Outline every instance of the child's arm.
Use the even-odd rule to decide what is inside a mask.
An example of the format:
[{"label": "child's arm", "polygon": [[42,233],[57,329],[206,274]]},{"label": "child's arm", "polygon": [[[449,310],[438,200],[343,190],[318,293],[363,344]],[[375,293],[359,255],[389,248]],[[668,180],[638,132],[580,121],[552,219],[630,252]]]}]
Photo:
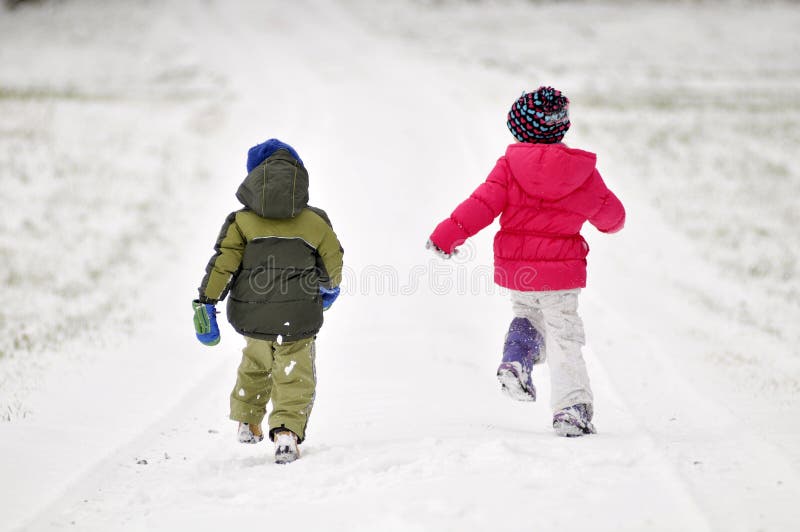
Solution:
[{"label": "child's arm", "polygon": [[343,249],[335,233],[331,227],[327,226],[328,231],[324,235],[317,249],[318,259],[318,266],[320,261],[322,269],[319,287],[323,311],[328,310],[338,297],[340,292],[339,286],[341,282],[343,262]]},{"label": "child's arm", "polygon": [[328,227],[328,230],[322,239],[317,249],[325,270],[322,275],[328,278],[322,277],[321,284],[327,288],[333,288],[338,287],[341,282],[342,277],[343,259],[343,249],[337,236],[332,228]]},{"label": "child's arm", "polygon": [[606,186],[596,169],[593,177],[599,181],[600,199],[600,205],[597,211],[593,215],[589,217],[589,221],[599,230],[606,233],[614,233],[622,229],[624,225],[626,217],[626,213],[623,205],[613,192]]},{"label": "child's arm", "polygon": [[215,246],[216,253],[211,258],[206,269],[206,274],[199,289],[200,301],[214,304],[225,297],[234,279],[240,268],[246,242],[236,222],[237,211],[229,215],[222,227]]},{"label": "child's arm", "polygon": [[463,202],[454,210],[450,217],[439,224],[429,238],[443,253],[452,254],[457,246],[461,245],[469,238],[491,223],[505,209],[507,198],[507,162],[501,157],[485,181]]}]

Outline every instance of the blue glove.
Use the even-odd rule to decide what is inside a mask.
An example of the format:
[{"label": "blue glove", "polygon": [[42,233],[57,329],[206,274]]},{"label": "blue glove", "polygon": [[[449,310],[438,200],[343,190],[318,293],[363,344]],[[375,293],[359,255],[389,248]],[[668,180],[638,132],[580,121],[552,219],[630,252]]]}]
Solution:
[{"label": "blue glove", "polygon": [[194,312],[194,324],[198,340],[205,345],[209,346],[213,346],[218,344],[220,340],[220,333],[216,319],[216,310],[214,305],[209,303],[202,303],[198,300],[194,300],[192,304]]},{"label": "blue glove", "polygon": [[328,310],[340,294],[340,289],[338,286],[330,289],[320,286],[320,295],[321,293],[323,311]]}]

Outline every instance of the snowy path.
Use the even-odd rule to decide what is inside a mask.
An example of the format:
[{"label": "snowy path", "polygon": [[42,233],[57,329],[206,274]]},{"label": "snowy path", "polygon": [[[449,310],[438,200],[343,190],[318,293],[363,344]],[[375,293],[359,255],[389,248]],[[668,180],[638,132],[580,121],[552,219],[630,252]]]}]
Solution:
[{"label": "snowy path", "polygon": [[[381,390],[363,390],[358,399],[371,396],[384,405],[380,412],[367,412],[368,423],[334,415],[346,407],[322,391],[328,404],[315,424],[315,441],[305,446],[303,459],[291,470],[272,465],[264,447],[233,446],[224,407],[214,396],[225,395],[229,384],[215,377],[203,381],[192,395],[203,394],[203,401],[189,400],[116,452],[70,488],[70,495],[46,509],[27,528],[37,530],[75,523],[94,529],[168,529],[184,524],[201,525],[208,530],[263,520],[274,526],[292,526],[303,515],[302,529],[369,530],[379,527],[387,530],[523,529],[527,526],[574,529],[592,526],[601,530],[634,530],[705,529],[703,518],[674,472],[620,404],[610,395],[607,381],[597,378],[598,390],[606,396],[605,435],[595,441],[581,440],[565,445],[546,429],[547,415],[533,416],[540,428],[532,430],[521,409],[510,409],[496,398],[496,390],[481,385],[480,374],[463,371],[452,375],[479,392],[480,402],[468,415],[447,412],[447,407],[425,408],[427,416],[446,420],[405,423],[409,411],[421,408],[415,400],[387,406],[385,382],[374,383]],[[417,383],[418,388],[437,388],[437,379],[433,375]],[[357,367],[345,367],[351,377]],[[135,463],[144,457],[148,465]]]},{"label": "snowy path", "polygon": [[[693,356],[705,340],[687,336],[687,328],[702,321],[701,333],[727,335],[728,321],[688,302],[676,285],[682,271],[656,264],[647,242],[659,241],[699,285],[715,275],[670,228],[662,224],[636,186],[620,184],[632,220],[624,234],[603,240],[592,234],[592,285],[581,304],[590,343],[585,352],[597,400],[597,436],[573,440],[556,438],[549,427],[548,377],[541,369],[536,382],[542,399],[534,405],[512,403],[500,395],[493,376],[510,310],[504,297],[470,282],[491,260],[491,229],[475,239],[468,262],[435,263],[421,246],[434,223],[481,180],[507,139],[493,110],[504,107],[507,90],[496,87],[523,82],[501,72],[487,73],[426,54],[364,25],[353,2],[296,2],[277,13],[257,1],[232,8],[210,1],[203,10],[183,11],[180,4],[149,8],[158,16],[149,32],[164,49],[179,45],[188,72],[212,73],[221,96],[206,105],[177,105],[176,116],[153,116],[156,125],[178,124],[163,141],[175,143],[176,166],[205,171],[170,177],[179,192],[183,180],[199,180],[165,217],[175,227],[171,240],[156,244],[175,247],[157,279],[137,295],[135,334],[60,362],[44,373],[28,419],[0,425],[0,529],[159,530],[290,526],[300,530],[790,530],[800,524],[791,510],[800,492],[797,420],[778,425],[787,412],[734,392],[712,366]],[[194,343],[188,305],[222,219],[236,205],[233,196],[247,146],[275,134],[296,145],[311,172],[313,202],[327,210],[344,245],[349,287],[328,315],[318,342],[318,397],[302,459],[288,468],[272,464],[269,444],[242,446],[234,443],[234,424],[227,419],[227,400],[242,342],[226,324],[221,345],[211,350]],[[616,160],[605,173],[625,175],[624,161]],[[477,292],[441,289],[448,280]],[[74,3],[56,17],[82,14]],[[170,31],[180,19],[182,32]],[[280,57],[280,69],[269,68]]]}]

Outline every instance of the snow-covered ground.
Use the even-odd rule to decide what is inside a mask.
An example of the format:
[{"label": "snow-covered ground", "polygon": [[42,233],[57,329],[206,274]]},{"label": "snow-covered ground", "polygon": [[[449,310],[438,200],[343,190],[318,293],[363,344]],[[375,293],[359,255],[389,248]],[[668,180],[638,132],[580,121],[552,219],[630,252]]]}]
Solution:
[{"label": "snow-covered ground", "polygon": [[[0,11],[0,275],[4,296],[0,319],[0,530],[160,530],[290,526],[300,530],[792,530],[800,527],[795,505],[800,493],[800,236],[800,163],[800,7],[791,3],[583,3],[325,0],[286,2],[235,1],[105,2],[97,0],[51,0]],[[494,374],[510,309],[503,292],[489,285],[492,229],[474,238],[461,259],[440,263],[422,249],[428,234],[483,178],[510,140],[503,115],[519,93],[544,82],[563,89],[572,99],[569,144],[598,152],[600,169],[629,209],[627,229],[611,238],[588,229],[590,284],[581,301],[589,341],[585,354],[595,390],[597,436],[560,440],[549,429],[548,376],[544,367],[534,376],[543,401],[515,404],[500,395]],[[318,342],[318,397],[301,461],[285,468],[273,465],[270,445],[239,446],[226,408],[242,341],[225,323],[221,345],[210,350],[195,342],[189,306],[220,225],[237,204],[233,194],[244,173],[246,148],[273,135],[294,144],[310,170],[312,203],[327,209],[346,250],[345,292],[330,312]]]}]

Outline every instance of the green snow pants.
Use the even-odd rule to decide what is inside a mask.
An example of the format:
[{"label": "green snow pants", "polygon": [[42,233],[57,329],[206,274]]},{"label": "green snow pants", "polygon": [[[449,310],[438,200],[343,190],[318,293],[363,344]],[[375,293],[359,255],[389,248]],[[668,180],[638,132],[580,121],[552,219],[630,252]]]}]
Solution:
[{"label": "green snow pants", "polygon": [[269,416],[270,438],[275,430],[281,428],[289,429],[297,435],[300,443],[305,437],[305,432],[315,397],[316,378],[314,361],[315,357],[315,344],[313,338],[281,343],[245,337],[247,343],[243,351],[243,357],[238,369],[237,381],[230,397],[231,419],[250,424],[260,424],[265,416],[267,403],[272,400],[272,410]]}]

